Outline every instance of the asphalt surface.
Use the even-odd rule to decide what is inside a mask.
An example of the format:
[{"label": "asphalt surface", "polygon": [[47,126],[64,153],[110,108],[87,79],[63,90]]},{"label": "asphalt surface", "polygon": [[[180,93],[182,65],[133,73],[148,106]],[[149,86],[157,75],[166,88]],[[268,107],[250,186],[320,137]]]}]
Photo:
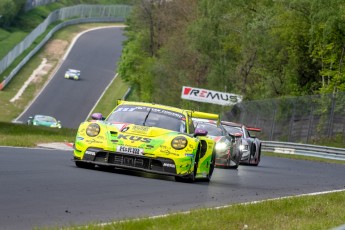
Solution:
[{"label": "asphalt surface", "polygon": [[108,171],[83,169],[77,168],[71,160],[72,156],[72,151],[0,147],[0,229],[31,229],[35,227],[59,227],[74,224],[84,224],[95,221],[106,222],[131,217],[139,217],[157,215],[198,208],[219,206],[230,204],[316,192],[344,189],[345,185],[345,165],[341,165],[270,157],[263,157],[261,164],[257,167],[249,166],[240,166],[238,170],[216,169],[210,183],[200,182],[192,184],[175,182],[172,177],[154,175],[146,173],[139,173],[121,170]]},{"label": "asphalt surface", "polygon": [[[94,30],[87,32],[80,36],[64,61],[56,72],[52,79],[38,97],[31,105],[21,116],[16,119],[20,122],[26,122],[30,116],[37,114],[50,115],[61,121],[63,127],[73,128],[77,128],[81,122],[86,120],[88,115],[102,94],[104,90],[109,84],[116,74],[117,63],[122,51],[122,42],[126,39],[123,35],[123,29],[119,27],[112,27]],[[77,81],[70,79],[65,79],[64,74],[68,68],[77,69],[81,71],[81,79]]]}]

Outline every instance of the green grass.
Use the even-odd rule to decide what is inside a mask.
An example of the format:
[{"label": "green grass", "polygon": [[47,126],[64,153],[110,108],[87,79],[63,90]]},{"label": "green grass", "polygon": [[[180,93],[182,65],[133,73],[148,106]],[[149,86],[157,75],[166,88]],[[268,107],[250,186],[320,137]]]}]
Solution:
[{"label": "green grass", "polygon": [[29,147],[33,147],[38,146],[36,145],[40,143],[61,142],[68,142],[70,143],[74,141],[76,133],[76,130],[72,129],[63,128],[61,129],[37,126],[30,126],[22,124],[15,124],[3,122],[0,122],[0,142],[2,146],[10,146]]},{"label": "green grass", "polygon": [[[125,0],[60,0],[55,3],[37,7],[25,13],[21,12],[12,24],[12,26],[5,28],[0,28],[0,60],[6,55],[33,30],[44,21],[49,14],[55,10],[61,8],[75,5],[80,4],[131,4],[133,1]],[[1,77],[0,81],[2,81]]]},{"label": "green grass", "polygon": [[324,158],[316,157],[307,156],[291,154],[271,153],[273,152],[263,152],[263,156],[270,156],[284,158],[300,160],[318,161],[319,162],[330,163],[345,164],[345,161],[339,160],[328,159]]},{"label": "green grass", "polygon": [[106,116],[113,110],[116,105],[117,99],[122,99],[129,87],[127,83],[125,83],[118,75],[111,84],[95,108],[92,113],[99,112]]},{"label": "green grass", "polygon": [[277,200],[272,200],[261,202],[254,204],[236,204],[228,207],[217,209],[202,209],[194,210],[188,213],[172,214],[166,217],[152,218],[144,218],[135,220],[119,221],[102,225],[95,223],[85,226],[74,226],[65,229],[102,229],[106,230],[110,229],[127,230],[147,229],[154,230],[162,229],[167,230],[183,229],[196,230],[206,230],[215,229],[219,230],[240,229],[277,229],[281,230],[298,229],[310,229],[317,230],[330,229],[345,224],[345,216],[343,203],[345,199],[345,192],[336,192],[332,193],[314,196],[305,196],[294,198],[288,198]]}]

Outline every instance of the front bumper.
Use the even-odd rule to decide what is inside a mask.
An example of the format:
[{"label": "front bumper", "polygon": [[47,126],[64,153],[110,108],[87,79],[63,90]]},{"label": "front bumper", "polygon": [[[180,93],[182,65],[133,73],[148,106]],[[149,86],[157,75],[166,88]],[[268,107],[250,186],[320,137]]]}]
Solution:
[{"label": "front bumper", "polygon": [[[92,164],[97,165],[111,166],[119,168],[135,170],[149,172],[159,174],[174,176],[187,176],[191,173],[181,174],[177,174],[176,166],[175,162],[171,159],[167,158],[154,158],[141,155],[137,155],[125,154],[116,152],[112,152],[103,150],[97,150],[93,149],[90,151],[86,151],[82,159],[75,156],[73,160]],[[86,154],[91,153],[93,154]]]}]

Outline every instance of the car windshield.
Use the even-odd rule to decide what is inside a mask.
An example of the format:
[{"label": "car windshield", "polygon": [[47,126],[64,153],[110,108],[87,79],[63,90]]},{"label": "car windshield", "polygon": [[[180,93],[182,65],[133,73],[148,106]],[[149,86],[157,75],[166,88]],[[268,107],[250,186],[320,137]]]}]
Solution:
[{"label": "car windshield", "polygon": [[242,131],[240,127],[236,127],[225,125],[222,126],[226,129],[226,131],[229,133],[242,133]]},{"label": "car windshield", "polygon": [[46,122],[56,122],[56,119],[52,117],[48,116],[37,115],[36,117],[35,115],[35,119],[39,121]]},{"label": "car windshield", "polygon": [[112,114],[110,114],[106,121],[111,122],[120,122],[153,127],[157,127],[172,130],[174,131],[186,133],[186,119],[183,114],[167,110],[152,107],[129,105],[119,105],[116,109]]},{"label": "car windshield", "polygon": [[223,136],[222,129],[216,126],[215,124],[199,122],[196,122],[196,128],[200,128],[208,131],[208,135],[213,136]]}]

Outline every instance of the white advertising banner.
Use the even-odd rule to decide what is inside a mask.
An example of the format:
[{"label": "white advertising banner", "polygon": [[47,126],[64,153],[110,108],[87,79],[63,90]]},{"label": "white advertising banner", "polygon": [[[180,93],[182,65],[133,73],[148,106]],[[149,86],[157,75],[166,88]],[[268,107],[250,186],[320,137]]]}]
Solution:
[{"label": "white advertising banner", "polygon": [[181,98],[184,99],[196,101],[222,105],[226,106],[227,105],[232,105],[238,103],[242,101],[242,96],[240,95],[223,92],[214,91],[210,90],[191,87],[185,86],[183,86],[182,91]]}]

